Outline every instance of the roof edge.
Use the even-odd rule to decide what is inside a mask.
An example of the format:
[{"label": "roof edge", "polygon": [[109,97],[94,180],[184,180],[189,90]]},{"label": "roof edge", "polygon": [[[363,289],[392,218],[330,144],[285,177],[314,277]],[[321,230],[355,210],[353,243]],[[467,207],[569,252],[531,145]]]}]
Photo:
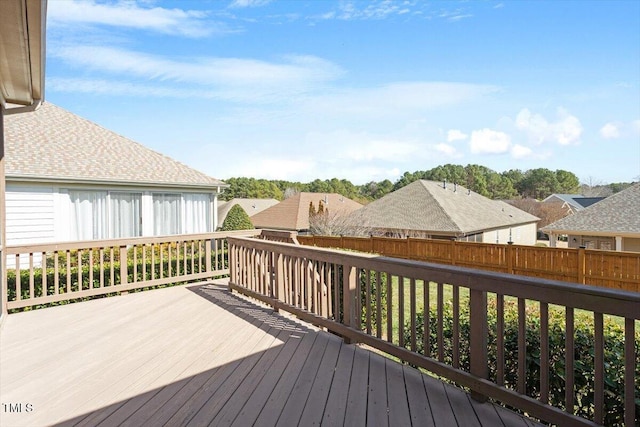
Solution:
[{"label": "roof edge", "polygon": [[7,182],[14,181],[30,183],[34,182],[45,183],[87,184],[92,185],[111,185],[133,187],[137,187],[142,186],[158,188],[182,188],[205,189],[213,189],[219,192],[231,186],[223,182],[219,184],[212,184],[208,185],[202,184],[176,183],[166,183],[139,181],[131,181],[83,179],[76,178],[72,179],[12,174],[7,174],[5,178]]}]

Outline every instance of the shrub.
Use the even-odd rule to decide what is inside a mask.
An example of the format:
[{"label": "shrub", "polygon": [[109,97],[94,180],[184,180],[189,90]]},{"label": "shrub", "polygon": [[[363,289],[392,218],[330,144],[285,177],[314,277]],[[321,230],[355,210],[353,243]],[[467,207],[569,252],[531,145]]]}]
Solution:
[{"label": "shrub", "polygon": [[248,215],[240,205],[235,204],[229,211],[223,223],[221,230],[226,231],[241,230],[254,229],[253,223],[251,221]]},{"label": "shrub", "polygon": [[[604,329],[605,387],[604,393],[605,411],[604,424],[608,426],[624,425],[624,329],[613,321],[605,320]],[[575,414],[591,420],[594,414],[594,338],[592,317],[582,311],[575,314],[574,352]],[[565,378],[565,316],[562,310],[549,309],[549,403],[564,410]],[[535,398],[540,397],[540,325],[538,308],[528,304],[526,328],[526,394]],[[518,325],[517,306],[516,301],[505,300],[504,345],[505,356],[504,379],[506,387],[515,389],[517,384]],[[496,344],[497,318],[494,301],[489,300],[488,317],[488,354],[489,378],[495,382],[497,375]],[[468,306],[462,306],[460,312],[460,368],[469,372],[469,315]],[[453,317],[451,303],[445,306],[443,331],[445,363],[452,364]],[[636,413],[640,413],[640,344],[640,331],[637,331],[635,340],[636,354]],[[430,355],[437,354],[437,314],[435,310],[429,310]],[[417,314],[416,346],[419,353],[424,354],[423,341],[423,311]],[[406,348],[410,346],[410,326],[408,322],[405,331]]]}]

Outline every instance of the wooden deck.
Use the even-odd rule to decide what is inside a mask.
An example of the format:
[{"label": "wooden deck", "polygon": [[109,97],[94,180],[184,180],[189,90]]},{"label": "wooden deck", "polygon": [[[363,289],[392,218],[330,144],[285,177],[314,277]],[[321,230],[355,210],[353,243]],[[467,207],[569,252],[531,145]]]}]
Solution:
[{"label": "wooden deck", "polygon": [[195,286],[169,288],[10,315],[5,319],[0,335],[0,425],[4,426],[179,426],[226,425],[249,426],[341,425],[440,426],[530,426],[534,423],[500,407],[475,402],[463,391],[358,346],[348,345],[337,337],[253,303],[214,283]]}]

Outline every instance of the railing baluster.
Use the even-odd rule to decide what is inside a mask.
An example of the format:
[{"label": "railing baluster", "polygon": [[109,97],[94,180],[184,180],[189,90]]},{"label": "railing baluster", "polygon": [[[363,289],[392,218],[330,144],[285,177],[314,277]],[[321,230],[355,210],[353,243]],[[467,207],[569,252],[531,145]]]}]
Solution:
[{"label": "railing baluster", "polygon": [[48,296],[48,282],[47,278],[48,274],[47,263],[47,254],[46,252],[42,252],[42,296],[44,297]]},{"label": "railing baluster", "polygon": [[366,314],[366,330],[367,334],[371,334],[372,317],[371,314],[372,307],[371,296],[371,270],[365,270],[366,277],[365,278],[365,302],[366,308],[365,306]]},{"label": "railing baluster", "polygon": [[[470,289],[470,296],[470,373],[485,380],[488,376],[487,328],[487,292],[475,289]],[[472,390],[471,397],[478,401],[483,402],[487,400],[486,396]]]},{"label": "railing baluster", "polygon": [[18,301],[22,300],[21,278],[20,258],[20,254],[16,254],[15,257],[15,274],[16,280],[15,284],[16,290],[16,300]]},{"label": "railing baluster", "polygon": [[517,391],[522,394],[525,394],[526,372],[526,301],[522,298],[518,298],[518,370]]},{"label": "railing baluster", "polygon": [[398,280],[398,344],[400,347],[404,347],[404,277],[399,275]]},{"label": "railing baluster", "polygon": [[452,331],[453,337],[452,342],[453,352],[452,359],[454,368],[460,368],[460,330],[459,332],[460,312],[459,286],[453,284],[453,324]]},{"label": "railing baluster", "polygon": [[109,249],[110,259],[109,258],[110,268],[110,286],[115,286],[117,285],[115,281],[115,265],[114,248],[112,245]]},{"label": "railing baluster", "polygon": [[70,293],[71,291],[71,253],[69,249],[65,252],[66,254],[66,293]]},{"label": "railing baluster", "polygon": [[417,348],[416,341],[416,282],[415,278],[411,277],[409,282],[410,290],[410,337],[411,341],[410,346],[411,350],[415,352]]},{"label": "railing baluster", "polygon": [[549,403],[549,327],[548,304],[541,301],[540,306],[540,389],[541,401],[545,403]]},{"label": "railing baluster", "polygon": [[594,421],[598,424],[604,424],[604,346],[603,323],[603,314],[601,313],[594,312],[594,396]]},{"label": "railing baluster", "polygon": [[94,287],[93,279],[94,275],[94,263],[93,265],[94,250],[92,247],[89,251],[89,289],[93,289]]},{"label": "railing baluster", "polygon": [[625,333],[624,358],[625,362],[624,377],[624,410],[625,426],[630,427],[634,426],[636,418],[635,401],[635,383],[634,379],[635,375],[635,322],[633,318],[625,318]]},{"label": "railing baluster", "polygon": [[496,301],[497,321],[496,330],[497,344],[496,357],[497,379],[496,381],[498,385],[504,385],[504,371],[505,367],[504,354],[504,295],[500,294],[496,294]]},{"label": "railing baluster", "polygon": [[387,292],[386,296],[387,300],[387,323],[386,338],[388,342],[393,342],[392,330],[393,314],[393,303],[392,305],[393,297],[393,288],[392,284],[393,280],[393,276],[385,271],[385,273],[387,280],[387,286],[386,290]]},{"label": "railing baluster", "polygon": [[83,289],[82,265],[82,250],[78,250],[77,253],[77,284],[78,282],[77,289],[78,291],[82,291]]},{"label": "railing baluster", "polygon": [[437,342],[438,350],[437,348],[438,359],[440,362],[444,362],[444,335],[443,330],[444,314],[444,310],[443,289],[444,291],[443,283],[439,282],[437,285]]},{"label": "railing baluster", "polygon": [[34,259],[32,251],[29,255],[29,291],[30,299],[34,299]]},{"label": "railing baluster", "polygon": [[104,288],[104,273],[105,275],[104,268],[104,248],[101,247],[99,251],[100,260],[99,265],[100,263],[100,288]]},{"label": "railing baluster", "polygon": [[565,341],[565,379],[565,397],[566,411],[572,415],[574,412],[574,309],[570,307],[566,307],[566,318]]},{"label": "railing baluster", "polygon": [[430,282],[424,278],[423,283],[423,307],[424,305],[423,314],[423,354],[428,357],[431,357],[430,340]]},{"label": "railing baluster", "polygon": [[54,294],[57,295],[60,293],[59,284],[59,256],[58,251],[54,251]]},{"label": "railing baluster", "polygon": [[376,334],[377,338],[382,338],[382,301],[381,297],[382,289],[382,283],[381,279],[382,277],[380,271],[376,271],[375,275],[376,281]]},{"label": "railing baluster", "polygon": [[138,282],[138,257],[137,253],[138,251],[138,247],[137,245],[133,245],[131,249],[133,254],[133,273],[132,271],[133,277],[133,283]]}]

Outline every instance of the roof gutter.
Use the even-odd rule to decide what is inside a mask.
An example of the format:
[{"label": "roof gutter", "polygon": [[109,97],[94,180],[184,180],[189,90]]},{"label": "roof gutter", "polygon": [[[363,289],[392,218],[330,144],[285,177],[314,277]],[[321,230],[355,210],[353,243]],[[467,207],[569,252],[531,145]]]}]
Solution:
[{"label": "roof gutter", "polygon": [[176,188],[186,189],[213,190],[220,194],[223,188],[229,188],[229,184],[213,184],[209,185],[203,184],[174,183],[151,182],[116,180],[102,180],[75,178],[65,178],[43,177],[24,175],[15,175],[10,173],[6,175],[6,181],[37,183],[49,183],[73,185],[120,186],[133,187]]}]

